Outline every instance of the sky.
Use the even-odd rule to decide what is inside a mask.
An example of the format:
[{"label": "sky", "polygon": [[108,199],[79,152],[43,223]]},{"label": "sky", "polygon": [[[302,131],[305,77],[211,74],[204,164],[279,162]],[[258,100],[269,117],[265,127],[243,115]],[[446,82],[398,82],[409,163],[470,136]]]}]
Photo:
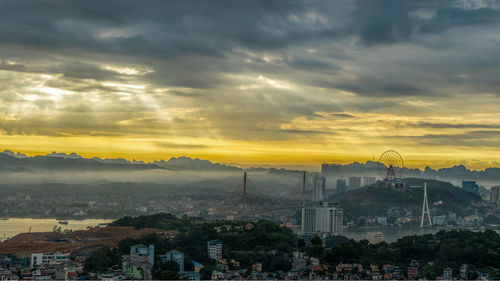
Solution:
[{"label": "sky", "polygon": [[460,163],[477,170],[500,164],[500,1],[412,1],[390,0],[350,1],[258,1],[137,1],[5,0],[0,2],[0,148],[33,155],[53,152],[75,152],[85,157],[122,158],[150,161],[184,155],[218,162],[289,167],[317,167],[323,162],[340,162],[375,160],[387,149],[400,151],[408,167],[446,167]]}]

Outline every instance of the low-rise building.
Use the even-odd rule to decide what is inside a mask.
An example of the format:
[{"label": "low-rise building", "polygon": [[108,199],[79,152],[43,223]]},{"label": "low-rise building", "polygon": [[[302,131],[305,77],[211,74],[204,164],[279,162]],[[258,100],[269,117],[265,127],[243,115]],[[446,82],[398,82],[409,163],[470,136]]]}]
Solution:
[{"label": "low-rise building", "polygon": [[176,250],[171,250],[173,251],[168,251],[166,254],[166,261],[174,261],[178,264],[179,268],[179,273],[183,273],[184,271],[184,255],[183,253]]},{"label": "low-rise building", "polygon": [[200,273],[195,271],[187,271],[183,273],[183,274],[185,278],[185,279],[189,280],[198,281],[200,280]]},{"label": "low-rise building", "polygon": [[224,274],[222,272],[215,270],[212,271],[211,280],[224,280]]},{"label": "low-rise building", "polygon": [[408,280],[416,280],[418,277],[420,273],[419,271],[420,269],[420,265],[418,261],[416,260],[412,260],[410,264],[407,268],[407,276]]},{"label": "low-rise building", "polygon": [[449,267],[448,267],[443,270],[443,279],[446,280],[452,280],[453,278],[453,273],[452,275],[453,270]]},{"label": "low-rise building", "polygon": [[446,225],[447,221],[446,223],[446,216],[444,215],[440,215],[442,216],[434,216],[432,217],[432,221],[433,225]]},{"label": "low-rise building", "polygon": [[146,245],[141,244],[137,244],[130,247],[130,252],[131,256],[133,254],[141,256],[148,256],[152,267],[154,266],[154,249],[155,249],[154,245],[144,246]]},{"label": "low-rise building", "polygon": [[369,242],[369,243],[373,244],[377,244],[384,241],[384,236],[382,232],[378,231],[373,231],[375,232],[367,232],[366,237],[366,238]]},{"label": "low-rise building", "polygon": [[71,260],[70,259],[70,253],[66,253],[56,252],[57,253],[50,254],[36,253],[32,253],[31,258],[31,267],[35,267],[39,266],[43,264],[54,263],[60,263]]}]

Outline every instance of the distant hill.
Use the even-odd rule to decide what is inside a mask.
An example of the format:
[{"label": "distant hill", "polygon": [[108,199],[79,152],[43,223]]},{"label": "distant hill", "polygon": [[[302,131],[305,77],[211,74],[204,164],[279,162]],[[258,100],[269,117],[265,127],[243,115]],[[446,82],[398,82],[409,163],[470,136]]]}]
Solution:
[{"label": "distant hill", "polygon": [[[358,189],[333,195],[330,199],[339,202],[341,207],[344,208],[344,217],[351,218],[362,216],[402,216],[406,215],[415,216],[419,216],[421,212],[423,199],[423,187],[409,187],[412,186],[423,186],[425,181],[427,182],[428,200],[432,215],[446,214],[449,212],[454,212],[460,215],[467,215],[473,213],[475,208],[474,205],[481,202],[481,198],[449,183],[435,180],[428,180],[413,178],[404,180],[408,187],[404,190],[400,191],[378,188],[375,184]],[[437,207],[432,204],[442,200],[442,204]],[[407,210],[412,214],[406,214]]]},{"label": "distant hill", "polygon": [[192,170],[215,171],[236,171],[234,172],[242,171],[242,169],[237,167],[231,166],[227,166],[223,164],[217,163],[213,163],[207,160],[189,158],[189,157],[182,156],[180,157],[173,157],[167,161],[163,160],[159,161],[154,161],[153,163],[161,167],[168,168],[174,170]]},{"label": "distant hill", "polygon": [[[104,166],[96,165],[96,163],[118,165],[138,165],[133,167],[127,166],[115,166],[111,169],[156,169],[160,168],[173,170],[204,171],[243,172],[242,168],[232,165],[228,165],[220,163],[215,163],[208,160],[186,157],[187,156],[173,157],[168,160],[159,160],[147,163],[143,161],[129,160],[123,158],[105,159],[97,157],[90,158],[85,158],[75,153],[68,154],[64,153],[53,152],[49,154],[31,157],[19,152],[15,153],[9,150],[0,152],[0,170],[5,166],[5,171],[16,170],[51,169],[51,165],[60,167],[67,170],[76,168],[76,166],[81,165],[86,169],[99,169],[112,166]],[[450,168],[434,169],[427,167],[423,170],[417,169],[403,168],[403,178],[428,178],[440,180],[477,180],[479,184],[487,182],[489,186],[500,182],[500,168],[493,167],[479,171],[471,170],[463,165],[459,165]],[[355,162],[338,166],[338,170],[331,176],[335,177],[360,176],[372,176],[379,177],[378,170],[379,162],[373,161],[368,161],[364,163]],[[303,172],[299,170],[292,170],[280,168],[274,168],[252,167],[245,170],[250,172],[263,173],[282,175],[297,175]],[[28,161],[17,161],[16,159],[24,159]],[[8,168],[10,164],[15,165],[15,167]],[[48,165],[44,167],[44,162]],[[8,156],[12,158],[4,158]]]},{"label": "distant hill", "polygon": [[[497,181],[500,182],[500,168],[493,167],[482,170],[471,170],[463,165],[459,165],[448,168],[434,169],[427,166],[424,170],[417,169],[403,168],[403,178],[428,178],[440,180],[473,180],[487,182],[493,182]],[[374,176],[379,177],[378,168],[379,162],[369,161],[364,163],[355,162],[343,165],[339,165],[336,173],[331,176],[340,176]]]},{"label": "distant hill", "polygon": [[67,158],[63,157],[55,156],[18,157],[12,156],[6,153],[0,153],[0,172],[24,172],[49,170],[54,171],[69,171],[73,170],[86,171],[95,171],[112,170],[116,171],[123,170],[127,171],[136,170],[165,169],[153,164],[132,164],[128,163],[120,164],[113,164],[100,162],[95,160],[76,157]]}]

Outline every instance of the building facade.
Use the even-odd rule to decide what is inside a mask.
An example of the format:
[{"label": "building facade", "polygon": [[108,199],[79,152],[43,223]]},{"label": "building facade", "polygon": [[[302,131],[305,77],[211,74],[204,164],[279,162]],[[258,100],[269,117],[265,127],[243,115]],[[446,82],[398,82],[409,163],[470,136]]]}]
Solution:
[{"label": "building facade", "polygon": [[41,266],[39,265],[53,263],[58,263],[71,260],[70,259],[70,253],[65,253],[57,252],[53,254],[33,253],[32,252],[31,259],[31,266],[34,267]]},{"label": "building facade", "polygon": [[302,216],[301,233],[306,236],[312,236],[317,234],[322,235],[330,234],[341,235],[343,234],[343,210],[336,204],[325,202],[317,203],[315,205],[306,207],[302,209]]},{"label": "building facade", "polygon": [[337,181],[336,190],[337,188],[337,193],[347,192],[348,190],[347,184],[345,179],[338,179]]},{"label": "building facade", "polygon": [[325,177],[318,174],[316,174],[313,180],[313,199],[312,197],[313,202],[320,202],[324,200],[325,200]]},{"label": "building facade", "polygon": [[152,268],[154,265],[155,247],[152,245],[146,246],[142,244],[137,244],[130,247],[130,255],[145,256],[146,256],[150,259],[149,260]]},{"label": "building facade", "polygon": [[349,177],[349,188],[350,190],[357,189],[361,187],[361,177],[357,176],[352,176],[354,177]]},{"label": "building facade", "polygon": [[382,232],[378,231],[373,231],[375,232],[367,232],[366,237],[366,238],[369,242],[369,243],[373,244],[377,244],[384,241],[384,236]]},{"label": "building facade", "polygon": [[434,216],[432,217],[432,221],[433,225],[445,225],[447,224],[446,217],[445,215],[440,215],[442,216]]},{"label": "building facade", "polygon": [[208,254],[210,258],[215,260],[218,261],[222,259],[222,249],[223,245],[221,240],[212,240],[207,242],[207,246]]},{"label": "building facade", "polygon": [[179,266],[179,273],[183,273],[184,271],[184,255],[183,253],[176,250],[171,250],[173,251],[168,251],[166,254],[166,261],[175,261]]},{"label": "building facade", "polygon": [[410,264],[407,268],[407,279],[410,280],[417,280],[420,273],[419,271],[420,267],[420,265],[418,261],[416,260],[412,260]]},{"label": "building facade", "polygon": [[500,186],[492,186],[490,192],[490,198],[491,202],[495,203],[500,204]]},{"label": "building facade", "polygon": [[363,186],[371,185],[375,183],[376,183],[376,178],[374,177],[367,176],[363,177]]},{"label": "building facade", "polygon": [[453,270],[449,267],[448,267],[443,270],[443,280],[453,280]]}]

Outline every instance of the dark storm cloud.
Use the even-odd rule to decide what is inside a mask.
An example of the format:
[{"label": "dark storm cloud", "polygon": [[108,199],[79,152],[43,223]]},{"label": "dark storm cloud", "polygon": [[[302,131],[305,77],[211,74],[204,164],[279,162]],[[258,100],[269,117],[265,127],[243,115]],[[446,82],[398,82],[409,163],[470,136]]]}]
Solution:
[{"label": "dark storm cloud", "polygon": [[392,43],[406,39],[411,35],[413,27],[413,23],[409,16],[407,2],[398,0],[375,0],[371,1],[358,1],[358,9],[355,15],[358,19],[355,26],[355,30],[358,32],[362,43],[367,45],[385,43]]},{"label": "dark storm cloud", "polygon": [[[291,68],[301,71],[334,73],[343,69],[340,65],[327,60],[321,56],[334,57],[323,52],[310,56],[295,54],[293,48],[311,48],[355,36],[364,45],[393,44],[409,40],[420,32],[436,32],[458,26],[479,25],[490,25],[498,22],[498,12],[489,7],[473,10],[462,9],[451,2],[443,2],[439,5],[427,2],[393,0],[316,2],[298,1],[205,1],[201,2],[181,1],[94,1],[3,1],[0,5],[0,42],[6,52],[37,56],[42,52],[66,56],[66,60],[84,60],[89,59],[118,61],[124,58],[133,63],[153,64],[156,71],[149,76],[158,83],[199,88],[212,87],[225,81],[218,76],[218,72],[242,72],[241,66],[227,57],[236,48],[244,48],[256,52],[263,51],[289,53],[293,58],[285,58],[284,63]],[[420,86],[403,82],[404,78],[397,81],[356,73],[359,77],[352,83],[318,83],[319,86],[350,91],[364,95],[418,95],[428,92]],[[110,74],[80,63],[79,70],[70,61],[60,70],[68,76],[106,78]],[[437,14],[429,19],[423,19],[410,15],[423,6]],[[339,57],[345,50],[339,49],[334,56]],[[23,71],[33,70],[33,66]]]},{"label": "dark storm cloud", "polygon": [[446,6],[438,10],[435,17],[428,21],[423,22],[419,29],[422,32],[442,32],[447,29],[455,27],[476,25],[481,26],[486,26],[500,23],[500,11],[488,7],[476,9],[465,9],[446,7]]},{"label": "dark storm cloud", "polygon": [[419,85],[414,85],[413,83],[405,81],[397,81],[397,79],[385,78],[380,78],[366,77],[350,82],[342,82],[336,85],[337,88],[359,94],[363,96],[407,96],[424,95],[429,92]]}]

